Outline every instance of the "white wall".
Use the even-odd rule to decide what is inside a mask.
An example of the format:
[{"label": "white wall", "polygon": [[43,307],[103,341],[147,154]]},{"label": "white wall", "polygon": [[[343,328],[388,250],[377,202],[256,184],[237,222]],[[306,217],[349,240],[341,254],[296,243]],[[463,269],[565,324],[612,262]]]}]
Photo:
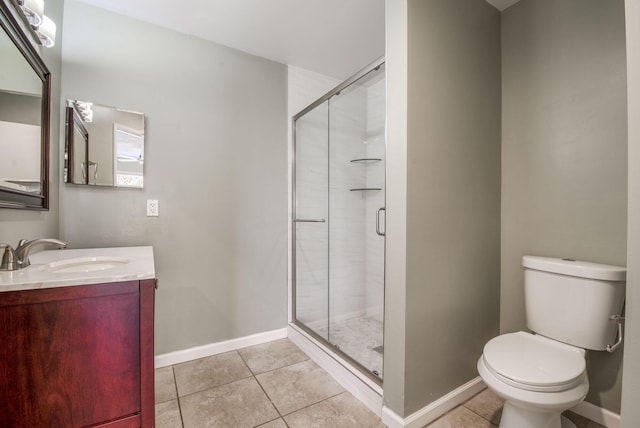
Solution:
[{"label": "white wall", "polygon": [[[0,120],[0,134],[3,138],[0,142],[0,152],[7,153],[10,151],[16,151],[10,156],[0,156],[0,179],[8,180],[23,180],[40,182],[40,163],[33,160],[41,158],[41,130],[40,126],[21,123],[9,122]],[[20,150],[14,150],[18,146]]]}]

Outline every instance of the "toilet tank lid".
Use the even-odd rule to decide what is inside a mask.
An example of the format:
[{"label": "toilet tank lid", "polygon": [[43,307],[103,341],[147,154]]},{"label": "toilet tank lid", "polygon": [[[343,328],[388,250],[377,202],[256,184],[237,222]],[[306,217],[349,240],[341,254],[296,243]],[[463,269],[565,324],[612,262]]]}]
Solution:
[{"label": "toilet tank lid", "polygon": [[548,272],[593,279],[609,281],[626,281],[626,268],[624,267],[568,259],[534,256],[523,256],[523,266],[526,268]]}]

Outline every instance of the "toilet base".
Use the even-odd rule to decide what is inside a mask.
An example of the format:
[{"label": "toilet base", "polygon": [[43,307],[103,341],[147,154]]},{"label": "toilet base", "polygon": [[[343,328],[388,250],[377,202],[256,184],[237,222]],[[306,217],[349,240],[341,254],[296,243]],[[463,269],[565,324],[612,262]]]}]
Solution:
[{"label": "toilet base", "polygon": [[499,428],[576,428],[575,424],[565,417],[559,412],[548,411],[542,412],[538,410],[531,410],[516,406],[507,401],[504,404]]}]

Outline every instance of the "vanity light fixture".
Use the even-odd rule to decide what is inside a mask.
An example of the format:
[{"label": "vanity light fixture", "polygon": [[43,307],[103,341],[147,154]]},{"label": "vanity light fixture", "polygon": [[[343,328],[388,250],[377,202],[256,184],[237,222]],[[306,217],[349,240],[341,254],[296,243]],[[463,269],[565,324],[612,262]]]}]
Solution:
[{"label": "vanity light fixture", "polygon": [[42,45],[48,48],[53,47],[55,43],[56,27],[55,22],[45,15],[43,15],[42,22],[41,24],[35,31]]},{"label": "vanity light fixture", "polygon": [[44,14],[44,0],[17,0],[18,6],[19,6],[27,21],[34,31],[37,37],[37,41],[42,45],[48,48],[53,47],[55,43],[56,27],[56,23]]},{"label": "vanity light fixture", "polygon": [[32,27],[38,27],[42,24],[42,20],[44,15],[44,0],[17,0],[27,20]]},{"label": "vanity light fixture", "polygon": [[81,118],[84,122],[88,123],[93,121],[93,112],[92,107],[93,103],[87,102],[78,101],[74,101],[74,105],[77,111]]}]

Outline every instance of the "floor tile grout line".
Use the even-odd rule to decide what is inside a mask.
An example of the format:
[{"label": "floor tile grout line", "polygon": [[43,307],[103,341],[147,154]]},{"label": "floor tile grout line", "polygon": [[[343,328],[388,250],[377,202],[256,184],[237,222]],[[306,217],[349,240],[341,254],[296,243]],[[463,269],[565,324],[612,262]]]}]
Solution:
[{"label": "floor tile grout line", "polygon": [[[259,426],[273,422],[277,420],[282,420],[284,425],[288,428],[290,427],[284,418],[295,413],[300,412],[349,392],[344,389],[340,392],[314,402],[300,408],[284,414],[278,409],[273,401],[260,382],[257,376],[283,369],[312,360],[305,354],[307,358],[303,360],[288,364],[260,373],[255,373],[238,350],[233,350],[221,354],[228,354],[234,352],[240,357],[248,371],[249,375],[238,379],[188,394],[180,396],[178,390],[178,385],[176,373],[176,367],[188,363],[186,362],[170,366],[172,371],[175,393],[182,426],[184,427],[184,421],[182,411],[181,399],[195,394],[252,378],[253,378],[272,405],[278,416],[272,420],[264,422]],[[488,422],[491,427],[498,428],[493,422],[493,418],[490,419],[482,415],[475,410],[467,406],[480,392],[440,417],[444,417],[457,408],[462,407],[475,415],[481,419]],[[172,399],[155,403],[155,405],[171,402]],[[588,423],[593,423],[591,419],[587,419]],[[600,427],[602,425],[593,425]],[[251,347],[245,347],[244,349]]]},{"label": "floor tile grout line", "polygon": [[311,360],[310,358],[306,358],[305,360],[300,361],[272,369],[259,373],[255,373],[254,376],[256,377],[264,374],[269,373],[285,368],[289,367],[306,362]]},{"label": "floor tile grout line", "polygon": [[283,419],[284,421],[284,416],[288,416],[294,413],[304,410],[333,398],[348,392],[348,391],[345,390],[341,391],[341,392],[325,398],[313,403],[309,404],[305,406],[290,412],[283,415]]},{"label": "floor tile grout line", "polygon": [[176,401],[177,401],[180,418],[180,421],[183,428],[185,426],[184,421],[182,413],[180,396],[178,394],[178,390],[177,381],[175,373],[174,367],[172,364],[171,368],[173,376],[174,382],[174,386],[176,394]]},{"label": "floor tile grout line", "polygon": [[179,396],[179,398],[184,398],[213,389],[224,386],[234,383],[249,379],[256,376],[250,375],[245,377],[239,378],[235,380],[221,384],[210,387],[200,390],[189,393],[182,396]]},{"label": "floor tile grout line", "polygon": [[[253,371],[249,365],[250,364],[246,362],[244,358],[240,352],[240,350],[236,350],[236,351],[238,354],[238,355],[244,364],[249,369],[249,373],[251,373],[251,376],[256,377],[256,373]],[[249,348],[250,348],[250,346],[246,347]],[[245,348],[240,348],[243,349],[247,349]]]},{"label": "floor tile grout line", "polygon": [[270,396],[264,388],[263,386],[257,378],[258,377],[254,376],[254,379],[269,401],[276,411],[280,417],[284,420],[283,416],[280,411],[275,404]]},{"label": "floor tile grout line", "polygon": [[[272,406],[276,411],[279,416],[279,418],[284,420],[279,410],[271,398],[257,378],[257,376],[249,366],[242,355],[241,355],[239,351],[238,354],[242,360],[249,369],[249,370],[252,374],[252,376],[255,381],[258,385],[261,390],[269,401]],[[288,426],[285,421],[285,426],[286,424],[288,428]],[[267,421],[267,423],[269,422],[271,421]]]},{"label": "floor tile grout line", "polygon": [[491,424],[494,425],[493,421],[485,417],[474,410],[466,406],[466,402],[467,403],[473,399],[473,396],[472,398],[466,401],[457,407],[463,407],[481,418],[487,421]]}]

